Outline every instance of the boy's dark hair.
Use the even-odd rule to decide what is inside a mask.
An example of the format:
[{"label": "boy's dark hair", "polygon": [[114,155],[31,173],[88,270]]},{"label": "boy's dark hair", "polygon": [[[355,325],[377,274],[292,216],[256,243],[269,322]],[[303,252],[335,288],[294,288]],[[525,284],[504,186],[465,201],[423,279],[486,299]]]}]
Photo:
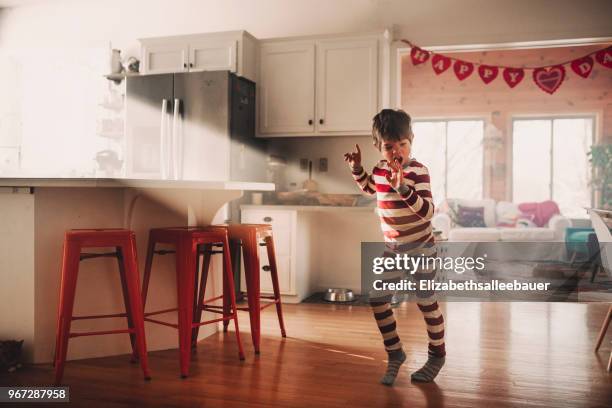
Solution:
[{"label": "boy's dark hair", "polygon": [[412,143],[414,137],[411,128],[411,119],[409,115],[402,110],[382,109],[373,119],[373,125],[372,130],[373,144],[380,150],[383,141],[399,141],[406,138]]}]

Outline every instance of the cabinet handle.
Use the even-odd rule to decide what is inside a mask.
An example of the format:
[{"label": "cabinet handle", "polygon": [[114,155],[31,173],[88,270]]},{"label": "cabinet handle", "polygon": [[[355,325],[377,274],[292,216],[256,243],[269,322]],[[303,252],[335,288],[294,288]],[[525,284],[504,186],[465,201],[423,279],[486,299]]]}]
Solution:
[{"label": "cabinet handle", "polygon": [[269,272],[271,269],[269,265],[264,265],[262,268],[264,271]]},{"label": "cabinet handle", "polygon": [[311,119],[309,119],[308,122],[309,125],[312,125],[313,124],[313,120]]},{"label": "cabinet handle", "polygon": [[324,119],[321,118],[319,121],[319,124],[322,124],[320,125],[324,124]]},{"label": "cabinet handle", "polygon": [[267,216],[263,218],[263,221],[266,222],[271,222],[273,219],[271,217]]},{"label": "cabinet handle", "polygon": [[184,63],[183,66],[185,68],[187,68],[187,63]]},{"label": "cabinet handle", "polygon": [[193,63],[189,63],[189,67],[192,68],[193,68]]}]

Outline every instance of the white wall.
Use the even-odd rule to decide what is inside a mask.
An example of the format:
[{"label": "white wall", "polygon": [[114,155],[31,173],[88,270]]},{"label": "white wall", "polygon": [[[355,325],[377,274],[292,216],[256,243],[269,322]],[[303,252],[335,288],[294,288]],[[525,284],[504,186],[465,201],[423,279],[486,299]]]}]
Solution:
[{"label": "white wall", "polygon": [[472,0],[459,2],[451,0],[428,2],[417,0],[256,0],[219,1],[215,0],[179,0],[171,2],[160,0],[59,0],[31,4],[9,9],[0,15],[0,47],[18,44],[40,46],[44,44],[63,45],[89,44],[112,41],[114,46],[132,53],[137,53],[137,38],[149,36],[244,29],[261,38],[368,30],[397,25],[401,35],[423,45],[441,45],[561,39],[606,36],[611,34],[612,2],[605,0],[577,1],[573,0],[499,1]]}]

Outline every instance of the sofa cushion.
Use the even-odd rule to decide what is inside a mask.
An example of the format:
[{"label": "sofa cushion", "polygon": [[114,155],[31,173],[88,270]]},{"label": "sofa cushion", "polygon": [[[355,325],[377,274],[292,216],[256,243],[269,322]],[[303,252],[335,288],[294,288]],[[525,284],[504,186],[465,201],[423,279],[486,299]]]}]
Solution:
[{"label": "sofa cushion", "polygon": [[500,236],[502,241],[553,241],[555,238],[555,234],[553,230],[548,228],[539,228],[500,228]]},{"label": "sofa cushion", "polygon": [[496,227],[495,200],[491,199],[446,199],[448,206],[456,211],[458,205],[470,207],[484,207],[484,220],[486,227]]},{"label": "sofa cushion", "polygon": [[484,218],[484,207],[471,207],[460,205],[458,204],[456,212],[450,211],[455,214],[454,220],[456,224],[462,227],[485,227]]},{"label": "sofa cushion", "polygon": [[500,239],[500,230],[495,228],[479,228],[458,228],[452,229],[449,233],[448,239],[452,241],[486,242],[497,241]]}]

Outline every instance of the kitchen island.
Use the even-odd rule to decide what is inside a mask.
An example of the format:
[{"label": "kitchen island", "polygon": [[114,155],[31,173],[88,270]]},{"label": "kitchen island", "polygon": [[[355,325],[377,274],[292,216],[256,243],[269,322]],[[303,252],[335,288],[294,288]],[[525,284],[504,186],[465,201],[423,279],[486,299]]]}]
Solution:
[{"label": "kitchen island", "polygon": [[[125,179],[41,178],[0,178],[0,270],[2,281],[0,288],[0,339],[24,339],[24,361],[38,363],[52,361],[54,347],[63,237],[66,230],[76,228],[129,228],[136,232],[140,272],[144,269],[148,230],[153,227],[185,225],[207,225],[226,221],[226,204],[242,196],[244,191],[273,191],[274,185],[269,183],[209,181]],[[123,301],[116,260],[111,258],[100,258],[81,262],[74,311],[75,315],[123,312]],[[176,306],[176,288],[174,270],[174,255],[155,258],[147,306],[147,310],[171,308]],[[73,339],[70,343],[68,360],[131,353],[129,336],[97,336]],[[178,343],[177,332],[164,326],[146,325],[148,350],[176,348]],[[125,327],[125,319],[76,320],[72,325],[75,331],[111,330]],[[213,293],[220,293],[220,274],[212,273],[213,283],[208,286]],[[217,330],[215,326],[207,325],[200,330],[200,336],[205,337]]]}]

